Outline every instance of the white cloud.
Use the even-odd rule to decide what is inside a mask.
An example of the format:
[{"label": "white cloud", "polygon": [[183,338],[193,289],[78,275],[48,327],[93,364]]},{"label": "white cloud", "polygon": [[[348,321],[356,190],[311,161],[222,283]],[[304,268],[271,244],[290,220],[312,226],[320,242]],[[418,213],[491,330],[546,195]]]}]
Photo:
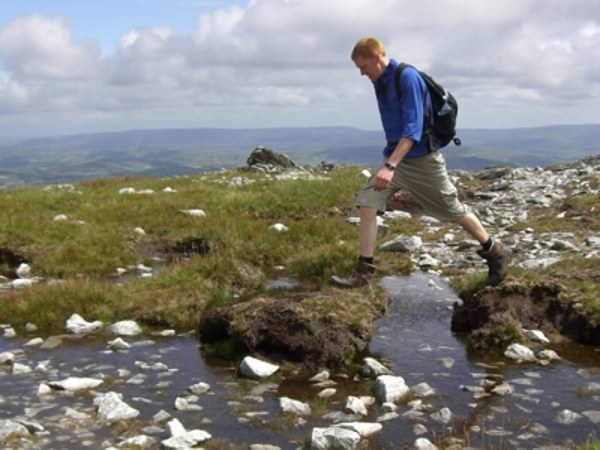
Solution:
[{"label": "white cloud", "polygon": [[483,2],[479,0],[326,0],[250,0],[246,7],[228,6],[197,17],[195,30],[188,34],[176,34],[168,23],[156,28],[133,28],[122,36],[112,56],[102,57],[97,41],[74,39],[67,19],[37,15],[18,17],[0,28],[0,113],[8,131],[30,123],[44,124],[57,133],[126,128],[153,127],[350,125],[365,128],[380,128],[369,81],[361,78],[348,57],[355,41],[364,35],[381,36],[391,56],[417,65],[447,85],[460,100],[462,127],[498,127],[543,125],[556,122],[575,123],[600,122],[596,106],[600,95],[600,65],[600,3],[594,0],[505,0],[501,2]]},{"label": "white cloud", "polygon": [[74,80],[92,77],[97,73],[99,52],[97,45],[91,42],[81,42],[77,43],[73,41],[67,24],[64,20],[36,15],[17,18],[0,30],[0,53],[5,64],[5,68],[19,78],[38,80]]}]

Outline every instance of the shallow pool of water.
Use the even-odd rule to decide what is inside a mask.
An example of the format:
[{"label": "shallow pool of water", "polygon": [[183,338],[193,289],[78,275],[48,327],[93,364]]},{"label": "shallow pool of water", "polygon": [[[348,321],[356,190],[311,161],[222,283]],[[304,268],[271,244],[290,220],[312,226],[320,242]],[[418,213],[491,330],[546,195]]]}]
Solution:
[{"label": "shallow pool of water", "polygon": [[[458,299],[452,290],[435,276],[420,273],[407,277],[391,277],[381,281],[393,298],[391,306],[386,315],[377,323],[377,334],[370,347],[371,354],[388,361],[396,374],[404,377],[409,386],[425,381],[437,390],[439,394],[430,401],[436,407],[448,407],[455,416],[450,426],[440,425],[427,421],[429,431],[440,437],[462,429],[467,430],[468,444],[482,448],[534,448],[539,446],[564,443],[569,440],[579,443],[587,442],[588,436],[598,436],[599,424],[595,424],[585,416],[570,425],[559,424],[556,420],[560,412],[566,409],[579,413],[600,410],[600,398],[580,397],[577,391],[588,382],[600,382],[600,349],[581,345],[548,346],[565,359],[545,367],[534,363],[515,363],[506,359],[480,353],[469,353],[461,339],[450,332],[452,306]],[[495,379],[500,376],[514,388],[514,394],[505,396],[495,395],[477,400],[472,393],[460,387],[479,385],[482,379]],[[412,422],[403,420],[387,423],[378,441],[378,448],[395,448],[399,436],[407,436],[406,443],[411,441]]]},{"label": "shallow pool of water", "polygon": [[[285,449],[301,447],[314,427],[332,425],[332,420],[322,418],[327,413],[343,410],[346,395],[368,395],[372,381],[336,378],[338,393],[330,399],[315,401],[319,389],[307,382],[272,380],[259,382],[240,379],[236,374],[236,365],[203,355],[200,344],[192,334],[170,337],[148,336],[125,339],[134,346],[125,352],[107,351],[107,341],[113,338],[105,335],[64,339],[63,344],[53,349],[24,348],[23,343],[35,335],[17,329],[18,338],[0,338],[0,351],[16,351],[18,362],[34,368],[43,363],[49,371],[16,376],[0,369],[0,419],[27,416],[43,425],[47,432],[36,443],[36,448],[102,448],[119,442],[123,434],[134,434],[144,429],[159,441],[168,437],[162,423],[158,429],[148,429],[154,415],[163,410],[181,421],[187,429],[202,429],[213,435],[212,444],[245,446],[252,443],[273,444]],[[407,277],[387,277],[381,282],[393,298],[388,311],[376,324],[376,332],[369,349],[370,355],[385,363],[410,386],[426,381],[438,394],[426,400],[420,415],[405,415],[411,408],[401,404],[398,417],[384,423],[383,431],[370,440],[370,449],[402,448],[413,443],[417,437],[415,425],[421,425],[426,431],[423,436],[435,441],[448,436],[466,436],[467,445],[480,448],[533,448],[570,441],[583,444],[600,426],[582,413],[600,410],[600,398],[578,396],[578,390],[587,383],[600,381],[600,349],[575,345],[552,347],[564,359],[545,367],[534,363],[520,364],[489,355],[469,353],[461,339],[450,332],[450,323],[455,294],[435,275],[418,273]],[[40,383],[71,376],[101,378],[105,381],[96,391],[122,393],[125,401],[140,411],[140,416],[129,423],[129,431],[118,426],[106,427],[95,421],[91,394],[57,394],[47,398],[38,398],[35,394]],[[300,420],[284,421],[278,404],[281,395],[312,403],[313,415]],[[483,379],[503,379],[515,389],[512,395],[478,398],[467,387],[479,386]],[[193,411],[180,411],[175,408],[175,399],[189,396],[188,387],[199,382],[209,383],[212,391],[191,402],[203,409]],[[559,412],[569,409],[583,416],[568,426],[557,422]],[[437,422],[430,415],[448,407],[454,417],[448,425]],[[70,409],[89,415],[91,420],[74,421],[64,417]],[[366,421],[375,421],[383,414],[379,406],[372,406]]]}]

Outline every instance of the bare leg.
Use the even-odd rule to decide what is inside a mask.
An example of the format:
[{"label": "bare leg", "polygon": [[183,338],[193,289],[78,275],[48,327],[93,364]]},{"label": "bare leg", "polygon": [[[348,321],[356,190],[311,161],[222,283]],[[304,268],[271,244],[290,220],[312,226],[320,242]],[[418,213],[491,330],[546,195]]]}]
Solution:
[{"label": "bare leg", "polygon": [[355,271],[347,277],[332,276],[329,281],[333,286],[340,288],[353,288],[363,286],[371,280],[375,271],[375,267],[373,263],[363,258],[373,258],[377,234],[377,212],[376,208],[362,206],[359,210],[360,223],[359,226],[359,257]]},{"label": "bare leg", "polygon": [[474,238],[482,244],[488,240],[489,236],[488,234],[479,220],[475,215],[471,213],[466,213],[461,219],[457,220],[457,223]]},{"label": "bare leg", "polygon": [[359,227],[359,255],[365,257],[373,257],[376,243],[377,231],[377,210],[376,208],[361,206],[359,209],[360,222]]}]

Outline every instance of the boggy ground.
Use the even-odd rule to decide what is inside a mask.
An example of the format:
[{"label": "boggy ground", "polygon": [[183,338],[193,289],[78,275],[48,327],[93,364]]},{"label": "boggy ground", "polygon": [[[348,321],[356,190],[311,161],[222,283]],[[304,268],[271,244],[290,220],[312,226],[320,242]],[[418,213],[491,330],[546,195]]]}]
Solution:
[{"label": "boggy ground", "polygon": [[600,267],[591,267],[586,270],[571,274],[561,271],[554,272],[555,280],[544,279],[531,283],[520,281],[507,281],[495,287],[486,287],[462,291],[459,295],[464,303],[455,305],[452,321],[452,332],[466,332],[469,344],[478,349],[502,349],[511,343],[524,341],[523,329],[542,330],[554,343],[569,340],[591,345],[600,345],[600,324],[596,323],[589,313],[584,311],[577,300],[566,300],[569,295],[567,283],[572,278],[593,283],[600,283]]},{"label": "boggy ground", "polygon": [[[387,293],[381,289],[345,291],[340,304],[340,291],[284,293],[275,298],[264,297],[230,307],[219,308],[205,312],[199,326],[200,333],[206,343],[228,339],[231,346],[259,352],[274,358],[297,362],[311,368],[327,366],[337,369],[366,347],[371,339],[373,322],[385,313],[389,299]],[[498,286],[485,286],[483,273],[474,281],[464,280],[455,287],[462,302],[455,304],[451,326],[453,332],[461,334],[471,348],[489,353],[501,353],[513,342],[530,342],[524,335],[523,330],[540,330],[555,343],[570,341],[591,345],[600,345],[600,324],[591,312],[585,311],[577,297],[585,290],[581,285],[600,285],[600,266],[592,263],[587,267],[579,262],[572,266],[568,261],[562,265],[536,273],[533,279],[517,269],[511,269],[505,281]],[[409,212],[413,217],[420,217],[423,211],[410,195],[402,192],[390,201],[387,208]],[[368,305],[359,324],[350,319],[356,316],[356,305]],[[337,310],[336,314],[321,314],[317,305],[328,305],[325,309]]]},{"label": "boggy ground", "polygon": [[348,364],[357,352],[365,349],[373,335],[373,322],[385,313],[389,300],[388,296],[379,288],[366,287],[361,289],[342,293],[321,291],[300,293],[287,292],[275,297],[260,297],[233,305],[211,308],[204,311],[199,324],[200,339],[205,344],[211,344],[222,355],[224,350],[221,344],[226,342],[232,352],[247,351],[262,354],[271,359],[298,363],[304,368],[313,370],[326,367],[336,369]]},{"label": "boggy ground", "polygon": [[[13,279],[19,263],[31,261],[35,274],[41,269],[45,280],[60,279],[61,283],[40,283],[25,291],[7,290],[4,294],[2,321],[34,322],[55,330],[76,310],[87,318],[134,319],[145,325],[186,329],[197,326],[203,345],[208,343],[220,352],[240,349],[316,367],[344,365],[370,342],[375,320],[385,313],[389,295],[376,285],[350,291],[337,291],[323,284],[332,271],[346,274],[355,258],[355,248],[339,244],[355,238],[355,231],[343,224],[351,206],[351,195],[359,184],[354,170],[345,169],[332,174],[336,183],[282,183],[258,179],[242,188],[231,187],[224,196],[221,184],[181,179],[168,181],[180,195],[129,196],[115,195],[124,182],[105,181],[82,186],[83,196],[57,190],[45,191],[10,192],[4,206],[10,219],[2,229],[5,233],[0,251],[0,275]],[[465,303],[456,307],[453,329],[466,333],[473,346],[503,349],[504,344],[522,339],[521,328],[539,328],[554,339],[570,339],[597,344],[600,306],[590,315],[576,296],[600,299],[599,282],[598,258],[588,263],[581,258],[545,271],[521,271],[512,266],[506,281],[496,288],[482,286],[483,273],[455,288]],[[534,227],[537,233],[564,231],[584,235],[598,229],[599,219],[596,195],[572,196],[553,208],[532,208],[528,222],[515,224],[511,232],[517,233],[525,227]],[[126,261],[152,261],[156,255],[161,261],[161,276],[119,287],[103,278]],[[287,268],[283,275],[319,277],[322,283],[315,290],[264,292],[265,273],[280,265]],[[13,205],[25,204],[51,218],[57,210],[85,220],[85,227],[68,222],[40,222],[39,215],[25,214]],[[403,255],[378,255],[379,276],[404,272],[396,265]],[[195,203],[200,191],[209,215],[200,220],[179,213]],[[421,222],[407,220],[391,225],[391,233],[413,234],[422,231]],[[423,213],[411,199],[400,194],[391,209],[405,210],[416,218]],[[275,235],[266,227],[280,219],[293,226],[291,232]],[[475,179],[461,188],[474,201],[484,182]],[[157,193],[164,183],[126,180],[141,189],[155,183]],[[142,237],[129,232],[141,223],[148,232]],[[581,220],[557,221],[558,212]],[[131,213],[123,232],[123,212]],[[454,268],[455,281],[466,276]],[[431,241],[440,239],[440,233],[425,237]],[[319,199],[307,205],[306,198]],[[598,182],[590,176],[590,186]]]},{"label": "boggy ground", "polygon": [[[352,362],[353,358],[367,347],[373,335],[373,323],[385,313],[390,299],[387,293],[375,284],[346,292],[325,287],[317,290],[281,291],[244,300],[234,304],[208,305],[200,315],[198,330],[201,341],[222,356],[227,352],[231,358],[249,351],[277,361],[290,361],[309,369],[329,368],[338,369]],[[600,285],[600,268],[593,264],[572,271],[568,263],[537,275],[533,281],[519,273],[510,273],[498,287],[484,286],[481,279],[458,289],[462,303],[455,304],[451,327],[453,332],[462,334],[470,346],[477,350],[501,352],[511,343],[527,341],[523,334],[524,329],[541,329],[555,344],[568,340],[591,345],[600,345],[600,326],[577,300],[573,287],[582,283]],[[159,254],[169,262],[196,255],[203,255],[210,251],[209,240],[202,238],[188,238],[170,244],[166,242],[147,244],[138,251],[150,254]],[[0,255],[4,275],[13,278],[16,267],[28,259],[4,247]]]},{"label": "boggy ground", "polygon": [[[365,349],[372,337],[374,320],[385,313],[389,299],[385,291],[360,289],[347,293],[347,308],[336,313],[322,314],[320,304],[329,304],[332,309],[338,308],[339,300],[325,292],[291,293],[275,298],[259,298],[230,307],[218,308],[203,316],[199,328],[203,343],[215,343],[225,339],[239,350],[245,349],[260,353],[270,358],[295,362],[312,369],[322,367],[339,368],[350,362],[352,356]],[[481,286],[459,293],[463,303],[455,305],[452,321],[452,331],[463,335],[468,345],[478,350],[501,353],[510,343],[527,341],[523,334],[524,329],[542,330],[554,344],[570,340],[591,345],[600,345],[600,325],[594,323],[591,317],[582,311],[579,304],[561,299],[564,287],[558,282],[544,281],[529,285],[524,282],[508,281],[496,286]],[[364,310],[362,323],[352,323],[346,319],[356,315],[356,308],[364,308],[367,303],[372,306]],[[600,267],[578,275],[600,280]],[[365,292],[370,298],[364,302]]]}]

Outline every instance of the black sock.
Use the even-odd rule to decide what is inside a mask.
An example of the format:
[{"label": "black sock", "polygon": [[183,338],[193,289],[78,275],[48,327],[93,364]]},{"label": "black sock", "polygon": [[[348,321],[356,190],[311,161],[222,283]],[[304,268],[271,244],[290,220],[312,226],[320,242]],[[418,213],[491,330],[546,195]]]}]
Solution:
[{"label": "black sock", "polygon": [[374,264],[374,257],[369,257],[359,256],[359,260],[363,262],[365,262],[369,264]]},{"label": "black sock", "polygon": [[483,251],[487,252],[492,248],[493,242],[492,238],[490,236],[487,241],[485,243],[481,244],[482,246]]}]

